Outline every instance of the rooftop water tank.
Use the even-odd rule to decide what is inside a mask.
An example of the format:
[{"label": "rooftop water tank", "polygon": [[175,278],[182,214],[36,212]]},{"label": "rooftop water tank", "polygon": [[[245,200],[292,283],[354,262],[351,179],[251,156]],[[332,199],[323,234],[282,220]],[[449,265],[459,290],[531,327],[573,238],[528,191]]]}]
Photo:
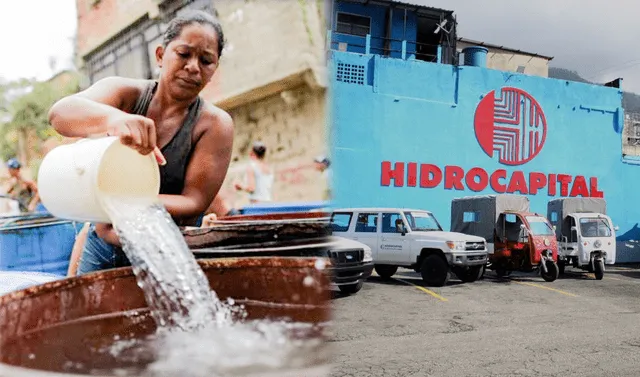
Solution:
[{"label": "rooftop water tank", "polygon": [[479,67],[486,68],[488,49],[484,47],[478,46],[472,46],[463,49],[462,52],[464,55],[464,65],[469,66],[474,66]]}]

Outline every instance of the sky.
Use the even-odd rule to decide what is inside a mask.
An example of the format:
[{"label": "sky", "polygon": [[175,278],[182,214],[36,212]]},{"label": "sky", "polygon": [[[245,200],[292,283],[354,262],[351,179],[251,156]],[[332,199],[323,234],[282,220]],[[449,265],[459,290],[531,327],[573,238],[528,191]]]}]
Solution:
[{"label": "sky", "polygon": [[[8,81],[20,78],[36,78],[40,80],[46,80],[62,69],[73,67],[73,40],[76,28],[76,11],[75,0],[0,0],[0,44],[2,51],[0,62],[0,78]],[[50,68],[50,57],[54,57],[58,60],[57,67],[53,72]]]},{"label": "sky", "polygon": [[[623,77],[623,89],[640,94],[640,23],[637,16],[640,12],[640,2],[625,0],[608,0],[605,7],[605,0],[537,0],[533,1],[503,0],[409,0],[414,3],[452,10],[457,14],[459,36],[537,53],[554,57],[550,65],[575,70],[587,79],[601,83]],[[25,77],[48,78],[61,69],[71,66],[76,19],[75,0],[0,0],[0,41],[4,52],[0,64],[0,77],[10,80]],[[50,70],[49,61],[50,56],[58,58],[58,65],[55,71]]]},{"label": "sky", "polygon": [[410,0],[411,3],[430,6],[455,11],[458,24],[458,36],[555,57],[549,65],[574,70],[590,81],[601,83],[607,82],[619,77],[623,78],[623,89],[640,94],[640,24],[638,16],[640,12],[640,2],[627,0],[540,0]]}]

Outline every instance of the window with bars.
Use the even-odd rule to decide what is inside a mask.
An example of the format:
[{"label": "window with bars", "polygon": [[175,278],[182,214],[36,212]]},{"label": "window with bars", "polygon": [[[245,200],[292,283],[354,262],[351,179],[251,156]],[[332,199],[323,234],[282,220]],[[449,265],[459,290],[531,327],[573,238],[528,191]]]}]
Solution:
[{"label": "window with bars", "polygon": [[355,36],[364,37],[368,34],[370,34],[371,24],[371,18],[369,17],[339,12],[338,11],[337,16],[336,32],[344,34],[354,35]]},{"label": "window with bars", "polygon": [[109,41],[85,57],[87,74],[91,84],[105,77],[112,76],[118,76],[142,79],[149,79],[157,77],[157,66],[155,60],[155,51],[157,46],[162,43],[163,34],[170,19],[192,9],[203,10],[216,15],[212,0],[175,0],[173,1],[166,1],[161,5],[163,16],[160,20],[152,20],[145,16],[117,35]]}]

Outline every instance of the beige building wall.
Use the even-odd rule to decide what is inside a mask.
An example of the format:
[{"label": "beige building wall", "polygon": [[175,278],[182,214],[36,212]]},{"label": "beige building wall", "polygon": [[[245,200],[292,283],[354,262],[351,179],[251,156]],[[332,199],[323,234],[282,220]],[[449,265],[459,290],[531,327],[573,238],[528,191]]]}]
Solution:
[{"label": "beige building wall", "polygon": [[[542,57],[524,54],[487,46],[483,46],[489,50],[487,57],[487,68],[511,72],[517,72],[519,66],[525,66],[524,74],[544,77],[548,77],[549,65],[549,59]],[[467,47],[471,47],[476,45],[460,41],[457,41],[457,49],[460,51]]]},{"label": "beige building wall", "polygon": [[232,108],[277,93],[305,82],[312,86],[319,87],[326,87],[324,56],[324,38],[322,18],[323,1],[273,0],[250,1],[240,0],[215,1],[224,30],[227,43],[218,73],[216,94],[212,96],[211,100],[224,108]]},{"label": "beige building wall", "polygon": [[275,170],[274,193],[274,201],[311,201],[322,200],[326,186],[320,173],[313,168],[313,157],[327,152],[325,124],[326,103],[324,90],[311,90],[307,87],[301,86],[269,97],[246,106],[239,107],[229,111],[235,122],[236,134],[234,145],[233,160],[222,192],[237,208],[248,202],[246,194],[234,192],[233,185],[235,179],[242,180],[247,164],[247,157],[253,141],[258,140],[263,141],[267,146],[267,160]]}]

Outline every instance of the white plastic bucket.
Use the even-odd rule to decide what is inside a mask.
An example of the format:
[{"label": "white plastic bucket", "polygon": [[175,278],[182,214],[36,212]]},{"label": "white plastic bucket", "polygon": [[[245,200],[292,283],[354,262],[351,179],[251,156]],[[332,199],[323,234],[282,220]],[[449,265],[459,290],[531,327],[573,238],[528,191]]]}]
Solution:
[{"label": "white plastic bucket", "polygon": [[153,154],[144,156],[135,150],[120,143],[119,138],[114,136],[92,139],[83,139],[71,144],[56,147],[47,154],[40,165],[38,176],[38,189],[42,202],[49,212],[57,217],[81,222],[112,223],[103,207],[101,199],[107,196],[125,196],[129,198],[140,198],[140,200],[157,200],[160,188],[160,177],[158,165]]}]

